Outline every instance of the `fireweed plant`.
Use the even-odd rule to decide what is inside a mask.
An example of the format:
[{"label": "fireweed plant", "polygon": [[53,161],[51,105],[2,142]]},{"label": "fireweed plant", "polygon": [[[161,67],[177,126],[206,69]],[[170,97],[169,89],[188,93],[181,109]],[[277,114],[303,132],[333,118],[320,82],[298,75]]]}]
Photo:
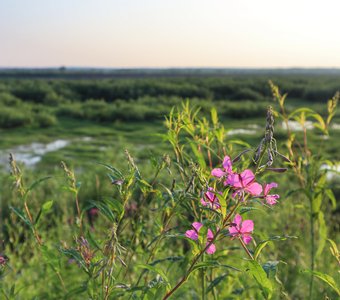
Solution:
[{"label": "fireweed plant", "polygon": [[[265,136],[260,145],[253,153],[253,170],[248,167],[244,168],[236,165],[248,151],[242,152],[233,159],[228,155],[224,156],[221,167],[208,170],[209,175],[203,178],[205,188],[202,189],[202,196],[200,200],[193,203],[194,221],[185,233],[185,237],[192,241],[193,249],[193,259],[184,275],[171,290],[167,292],[163,299],[167,299],[175,293],[188,279],[191,273],[201,268],[201,298],[206,300],[206,281],[207,277],[206,269],[210,267],[218,267],[219,261],[206,259],[206,255],[213,255],[223,250],[224,244],[238,242],[248,257],[248,265],[250,274],[254,277],[262,291],[264,297],[268,298],[272,297],[272,286],[258,260],[262,245],[258,248],[254,242],[255,249],[250,249],[255,227],[253,220],[242,218],[241,214],[251,210],[254,203],[260,203],[267,206],[276,205],[280,196],[276,194],[271,194],[270,190],[279,186],[276,182],[268,182],[259,183],[261,175],[264,171],[284,172],[286,168],[271,168],[277,151],[274,136],[274,121],[272,108],[268,107]],[[218,296],[213,293],[214,298]],[[212,156],[208,154],[208,159]]]},{"label": "fireweed plant", "polygon": [[[129,151],[125,152],[127,170],[120,170],[108,164],[98,164],[107,170],[108,179],[106,183],[112,188],[112,193],[96,200],[83,201],[81,191],[82,187],[71,167],[63,161],[61,165],[64,183],[63,188],[68,194],[69,208],[65,232],[59,234],[60,242],[52,241],[51,228],[47,231],[42,230],[41,220],[54,209],[55,201],[47,201],[39,207],[33,206],[30,197],[34,189],[44,183],[50,176],[36,181],[26,187],[24,177],[13,156],[10,159],[13,183],[22,204],[22,208],[11,207],[13,214],[32,234],[31,248],[34,242],[46,275],[57,280],[50,295],[56,299],[166,299],[219,299],[228,297],[250,299],[290,298],[280,278],[280,266],[285,267],[282,261],[268,260],[264,249],[275,242],[295,238],[284,234],[285,230],[279,226],[282,235],[271,236],[260,232],[260,228],[271,228],[271,224],[261,224],[261,214],[278,210],[290,198],[283,194],[280,177],[289,168],[293,170],[306,193],[311,190],[312,207],[313,241],[316,233],[315,221],[322,225],[321,199],[324,194],[333,199],[330,189],[324,189],[316,180],[321,169],[307,170],[315,172],[312,179],[305,174],[304,163],[297,155],[292,137],[287,147],[288,153],[284,155],[278,152],[274,132],[274,115],[279,113],[268,107],[264,136],[256,148],[242,141],[228,139],[227,131],[218,119],[216,110],[212,108],[210,120],[198,117],[199,109],[193,109],[187,101],[180,107],[171,111],[165,122],[167,133],[162,135],[163,140],[171,144],[174,153],[151,158],[152,172],[147,178]],[[17,291],[15,284],[7,285],[3,278],[10,275],[10,261],[3,252],[0,256],[0,290],[6,299],[14,299],[21,291]],[[337,288],[331,277],[311,268],[310,273],[327,283],[337,293]],[[335,264],[339,262],[339,252],[334,242],[329,240]],[[317,233],[320,240],[328,235],[320,229]],[[336,104],[329,105],[332,116]],[[317,255],[311,256],[315,264]],[[325,122],[327,130],[330,119]],[[311,250],[315,254],[315,243]],[[323,250],[318,247],[316,254]]]}]

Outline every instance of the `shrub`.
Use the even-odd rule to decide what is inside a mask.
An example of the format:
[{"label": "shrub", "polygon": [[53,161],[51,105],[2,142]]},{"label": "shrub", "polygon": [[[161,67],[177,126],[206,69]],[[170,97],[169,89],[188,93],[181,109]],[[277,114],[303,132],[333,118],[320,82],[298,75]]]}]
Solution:
[{"label": "shrub", "polygon": [[13,108],[7,108],[3,107],[0,111],[0,127],[3,128],[13,128],[25,126],[30,125],[32,122],[32,117],[30,111],[24,112],[24,111]]},{"label": "shrub", "polygon": [[58,121],[57,122],[57,118],[53,115],[45,112],[44,113],[40,113],[35,115],[34,118],[34,123],[38,125],[38,127],[43,128],[50,127],[56,125]]}]

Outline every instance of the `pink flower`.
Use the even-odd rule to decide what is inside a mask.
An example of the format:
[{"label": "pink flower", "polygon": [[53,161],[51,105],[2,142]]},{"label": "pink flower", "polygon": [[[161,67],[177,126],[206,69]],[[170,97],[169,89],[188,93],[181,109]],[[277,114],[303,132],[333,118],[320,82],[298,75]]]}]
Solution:
[{"label": "pink flower", "polygon": [[98,215],[99,209],[95,207],[91,208],[88,212],[91,216],[97,216]]},{"label": "pink flower", "polygon": [[279,187],[278,186],[278,184],[274,182],[267,184],[265,182],[263,189],[263,194],[264,192],[263,198],[266,200],[267,204],[271,205],[275,205],[277,203],[277,199],[278,199],[281,197],[277,194],[269,195],[269,191],[273,188]]},{"label": "pink flower", "polygon": [[193,229],[186,231],[185,236],[193,240],[197,240],[198,238],[198,233],[201,228],[203,225],[203,224],[199,222],[195,222],[191,224]]},{"label": "pink flower", "polygon": [[211,175],[216,177],[218,178],[222,178],[220,177],[226,176],[233,173],[232,170],[232,162],[229,156],[225,156],[222,164],[223,168],[224,169],[217,168],[213,169],[211,173]]},{"label": "pink flower", "polygon": [[[212,187],[209,187],[207,192],[205,193],[204,194],[203,198],[200,199],[202,205],[214,209],[220,209],[220,207],[221,207],[217,196],[216,193]],[[220,191],[219,194],[221,194]]]},{"label": "pink flower", "polygon": [[[212,254],[215,253],[216,249],[215,245],[212,242],[209,247],[206,249],[206,253],[208,254]],[[207,235],[207,241],[206,245],[207,247],[209,243],[213,240],[214,236],[211,230],[209,229],[208,228]]]},{"label": "pink flower", "polygon": [[8,259],[8,257],[4,255],[0,254],[0,266],[5,265],[7,263]]},{"label": "pink flower", "polygon": [[[198,238],[199,230],[202,228],[203,224],[199,222],[195,222],[191,224],[193,229],[186,231],[185,236],[191,239],[196,241]],[[211,230],[209,229],[208,228],[207,235],[207,241],[206,246],[213,240],[214,236]],[[206,253],[208,254],[212,254],[215,253],[216,249],[215,245],[214,244],[210,244],[210,246],[206,249]]]},{"label": "pink flower", "polygon": [[237,195],[243,197],[244,193],[248,193],[254,196],[259,196],[262,192],[262,187],[259,183],[255,182],[255,176],[251,170],[247,169],[240,174],[235,173],[230,175],[226,181],[226,185],[230,185],[231,186],[236,190],[232,197],[234,197]]},{"label": "pink flower", "polygon": [[242,217],[238,214],[236,214],[235,219],[234,217],[233,224],[229,228],[229,232],[232,237],[242,237],[243,240],[245,244],[248,244],[252,239],[251,235],[254,228],[254,224],[252,220],[244,220],[242,223]]}]

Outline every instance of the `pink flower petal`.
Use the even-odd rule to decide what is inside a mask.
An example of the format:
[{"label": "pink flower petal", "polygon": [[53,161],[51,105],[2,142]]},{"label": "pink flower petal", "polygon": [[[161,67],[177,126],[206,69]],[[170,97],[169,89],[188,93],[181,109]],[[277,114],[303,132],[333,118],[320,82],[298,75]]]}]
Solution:
[{"label": "pink flower petal", "polygon": [[185,236],[193,240],[197,240],[198,238],[198,233],[193,229],[191,230],[186,231]]},{"label": "pink flower petal", "polygon": [[242,240],[243,238],[244,243],[247,244],[251,242],[252,238],[250,235],[243,235]]},{"label": "pink flower petal", "polygon": [[281,198],[280,197],[279,195],[275,194],[271,195],[268,195],[265,197],[267,204],[271,205],[275,205],[277,203],[277,199]]},{"label": "pink flower petal", "polygon": [[207,206],[208,203],[202,198],[201,197],[200,201],[203,206]]},{"label": "pink flower petal", "polygon": [[192,222],[192,227],[198,232],[201,228],[203,225],[202,223],[198,222],[194,222],[193,224]]},{"label": "pink flower petal", "polygon": [[269,191],[273,188],[277,188],[278,186],[278,184],[274,182],[268,184],[264,184],[264,194],[265,196],[268,195]]},{"label": "pink flower petal", "polygon": [[229,185],[235,188],[242,188],[242,183],[240,179],[240,175],[236,173],[232,173],[234,174],[230,174],[227,179],[225,183],[227,184],[225,185]]},{"label": "pink flower petal", "polygon": [[223,162],[223,167],[227,173],[232,173],[232,162],[229,156],[225,156]]},{"label": "pink flower petal", "polygon": [[213,202],[216,196],[212,191],[213,191],[213,189],[209,187],[208,191],[205,193],[206,198],[211,202]]},{"label": "pink flower petal", "polygon": [[251,170],[247,169],[243,171],[240,175],[242,182],[242,186],[245,187],[247,186],[255,180],[255,176]]},{"label": "pink flower petal", "polygon": [[237,214],[236,214],[234,218],[233,223],[234,223],[238,226],[235,227],[240,228],[241,222],[242,222],[242,218],[241,215]]},{"label": "pink flower petal", "polygon": [[226,175],[226,171],[225,173],[222,169],[216,168],[211,171],[211,175],[218,178],[222,177]]},{"label": "pink flower petal", "polygon": [[233,236],[240,234],[239,233],[238,229],[234,226],[230,226],[232,227],[229,227],[229,233]]},{"label": "pink flower petal", "polygon": [[254,196],[257,196],[261,194],[262,192],[262,186],[258,183],[254,182],[249,184],[248,184],[246,188],[245,189],[247,192]]},{"label": "pink flower petal", "polygon": [[[215,253],[216,249],[216,248],[214,244],[212,244],[206,249],[206,253],[208,254],[212,254]],[[207,245],[209,242],[206,244]]]},{"label": "pink flower petal", "polygon": [[208,228],[207,235],[207,239],[208,241],[213,239],[214,237],[213,232],[209,229]]},{"label": "pink flower petal", "polygon": [[254,224],[252,220],[244,220],[242,223],[242,224],[240,232],[243,233],[251,233],[254,229]]}]

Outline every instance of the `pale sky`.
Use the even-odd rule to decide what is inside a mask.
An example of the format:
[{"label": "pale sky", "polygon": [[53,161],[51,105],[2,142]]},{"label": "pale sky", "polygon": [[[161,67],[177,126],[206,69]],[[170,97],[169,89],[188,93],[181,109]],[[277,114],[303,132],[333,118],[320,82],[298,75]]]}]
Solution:
[{"label": "pale sky", "polygon": [[91,67],[278,67],[340,67],[340,0],[325,0],[319,1],[305,0],[125,0],[0,0],[0,67],[49,67],[68,66]]}]

